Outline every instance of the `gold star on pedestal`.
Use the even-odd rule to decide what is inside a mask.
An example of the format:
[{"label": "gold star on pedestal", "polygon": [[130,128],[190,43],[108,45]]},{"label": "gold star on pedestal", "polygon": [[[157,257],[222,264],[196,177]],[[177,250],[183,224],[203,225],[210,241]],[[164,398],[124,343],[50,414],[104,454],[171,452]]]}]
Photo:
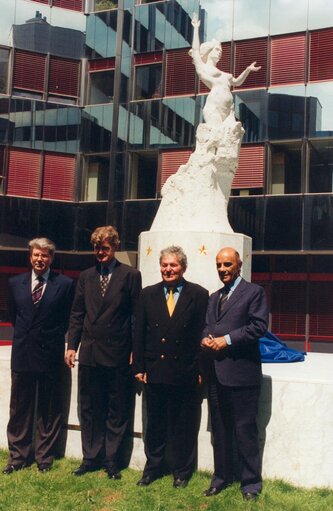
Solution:
[{"label": "gold star on pedestal", "polygon": [[199,254],[202,255],[207,255],[207,247],[206,249],[205,245],[201,245],[203,246],[200,246],[198,250],[199,250]]},{"label": "gold star on pedestal", "polygon": [[152,249],[149,245],[146,249],[146,255],[148,256],[152,253]]}]

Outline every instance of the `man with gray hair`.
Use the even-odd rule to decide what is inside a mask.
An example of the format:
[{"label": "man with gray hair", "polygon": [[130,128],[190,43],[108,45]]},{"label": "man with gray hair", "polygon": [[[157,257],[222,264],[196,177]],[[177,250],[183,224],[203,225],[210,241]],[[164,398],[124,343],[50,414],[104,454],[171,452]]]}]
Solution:
[{"label": "man with gray hair", "polygon": [[160,267],[162,282],[145,288],[142,292],[139,302],[133,346],[133,370],[136,380],[144,384],[147,406],[147,428],[145,438],[145,452],[147,459],[142,478],[137,482],[138,486],[147,486],[163,474],[167,442],[171,445],[170,468],[174,476],[173,487],[184,488],[187,484],[195,467],[197,438],[200,406],[198,393],[199,377],[199,367],[198,360],[201,336],[208,298],[208,291],[196,284],[188,282],[182,277],[187,267],[187,257],[180,247],[172,246],[160,251]]},{"label": "man with gray hair", "polygon": [[[34,457],[41,472],[50,470],[54,457],[55,446],[62,426],[62,401],[61,394],[62,388],[61,379],[64,360],[65,338],[71,305],[74,294],[73,281],[69,277],[53,272],[50,268],[54,258],[55,244],[47,238],[35,238],[29,242],[30,260],[32,271],[9,278],[9,311],[14,330],[11,361],[11,376],[12,380],[10,406],[10,417],[7,429],[9,452],[8,465],[3,469],[3,474],[10,474],[29,465]],[[35,409],[36,411],[36,431],[33,435]],[[33,436],[35,436],[35,448],[33,454]]]}]

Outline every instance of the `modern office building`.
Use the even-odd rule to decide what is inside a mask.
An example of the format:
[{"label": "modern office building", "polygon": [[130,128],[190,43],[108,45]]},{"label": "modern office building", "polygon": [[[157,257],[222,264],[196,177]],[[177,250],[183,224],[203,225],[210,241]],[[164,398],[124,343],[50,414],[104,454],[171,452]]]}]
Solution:
[{"label": "modern office building", "polygon": [[264,285],[270,302],[271,330],[294,346],[311,351],[333,351],[333,3],[316,0],[166,0],[155,2],[141,0],[0,0],[1,13],[0,34],[0,320],[6,320],[5,281],[9,275],[26,269],[26,242],[32,237],[42,234],[55,240],[59,251],[55,266],[73,274],[91,263],[89,240],[91,232],[98,224],[113,223],[121,233],[122,251],[136,252],[139,232],[149,229],[159,204],[160,190],[168,176],[187,160],[194,147],[196,126],[201,120],[207,89],[197,78],[188,51],[191,44],[191,16],[194,11],[201,17],[201,40],[214,37],[223,43],[221,69],[236,76],[254,60],[262,69],[252,74],[240,88],[234,90],[236,114],[246,129],[229,205],[229,219],[235,231],[245,233],[253,238],[252,279]]}]

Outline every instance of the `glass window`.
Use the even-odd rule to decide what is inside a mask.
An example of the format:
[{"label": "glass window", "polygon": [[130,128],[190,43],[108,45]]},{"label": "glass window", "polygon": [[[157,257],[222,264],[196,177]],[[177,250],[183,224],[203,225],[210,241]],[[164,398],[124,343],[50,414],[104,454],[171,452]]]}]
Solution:
[{"label": "glass window", "polygon": [[117,19],[117,10],[113,10],[109,11],[104,11],[97,14],[93,14],[87,17],[87,21],[86,44],[89,58],[105,57],[114,57],[116,50],[116,41]]},{"label": "glass window", "polygon": [[280,197],[265,197],[265,206],[264,250],[300,250],[302,247],[302,196],[297,197],[284,196]]},{"label": "glass window", "polygon": [[252,38],[268,35],[269,31],[269,22],[270,0],[234,0],[234,23],[233,38],[236,40]]},{"label": "glass window", "polygon": [[302,143],[300,142],[281,144],[272,144],[270,147],[271,151],[270,156],[270,172],[271,176],[270,189],[270,194],[286,194],[301,193],[301,180],[302,158]]},{"label": "glass window", "polygon": [[309,193],[323,193],[327,192],[329,193],[333,192],[333,140],[313,140],[310,145],[310,159],[309,182]]},{"label": "glass window", "polygon": [[309,17],[308,26],[309,30],[318,29],[325,27],[331,27],[333,18],[333,3],[324,1],[312,0],[308,0],[309,4],[309,8],[308,19]]},{"label": "glass window", "polygon": [[229,0],[218,0],[218,3],[210,0],[201,0],[200,4],[207,14],[206,16],[207,20],[207,40],[210,40],[214,38],[220,41],[229,41],[232,39],[233,23],[233,2]]},{"label": "glass window", "polygon": [[143,153],[132,153],[131,158],[131,179],[130,198],[134,199],[156,198],[158,158],[158,154],[155,152],[147,152]]},{"label": "glass window", "polygon": [[99,105],[87,107],[82,110],[81,133],[81,148],[86,152],[106,152],[110,150],[113,112],[113,104],[108,105]]},{"label": "glass window", "polygon": [[305,87],[300,85],[291,87],[273,87],[269,89],[268,96],[268,139],[288,139],[303,138],[305,131]]},{"label": "glass window", "polygon": [[161,89],[162,85],[161,81],[162,77],[162,65],[158,64],[157,65],[139,66],[135,66],[135,99],[142,99],[157,98],[161,97],[162,90]]},{"label": "glass window", "polygon": [[229,199],[228,209],[228,213],[230,224],[235,232],[240,232],[251,237],[253,241],[252,248],[254,250],[263,250],[263,231],[264,209],[264,201],[263,197],[233,197]]},{"label": "glass window", "polygon": [[[270,33],[271,35],[283,33],[291,33],[306,30],[307,26],[308,0],[297,0],[297,2],[286,0],[270,0]],[[315,1],[318,6],[318,0],[315,0]],[[286,8],[288,12],[286,16]]]},{"label": "glass window", "polygon": [[308,84],[306,88],[307,104],[308,113],[307,117],[309,137],[320,137],[333,136],[333,82],[322,82],[324,83]]},{"label": "glass window", "polygon": [[266,140],[266,131],[267,121],[266,117],[267,107],[267,100],[268,96],[266,90],[256,90],[254,91],[250,91],[238,92],[234,94],[235,110],[236,117],[240,120],[245,130],[245,133],[243,138],[243,142],[256,142]]},{"label": "glass window", "polygon": [[7,94],[8,90],[7,88],[8,74],[8,68],[9,50],[2,48],[0,48],[0,93],[3,94]]},{"label": "glass window", "polygon": [[90,95],[89,102],[90,104],[107,103],[113,101],[114,89],[114,70],[106,70],[108,71],[93,72],[89,73],[90,81]]},{"label": "glass window", "polygon": [[86,179],[85,196],[83,200],[92,202],[94,201],[107,200],[108,196],[109,169],[110,165],[110,161],[109,156],[105,155],[98,155],[94,156],[88,156],[86,159],[87,176]]},{"label": "glass window", "polygon": [[332,195],[309,195],[304,197],[304,216],[305,220],[304,224],[304,249],[313,250],[333,250],[333,199]]}]

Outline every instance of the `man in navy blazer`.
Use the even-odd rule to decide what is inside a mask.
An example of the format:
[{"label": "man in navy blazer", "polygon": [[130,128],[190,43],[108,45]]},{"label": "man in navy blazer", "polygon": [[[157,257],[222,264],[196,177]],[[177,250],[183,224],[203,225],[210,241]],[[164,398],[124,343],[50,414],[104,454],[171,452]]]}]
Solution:
[{"label": "man in navy blazer", "polygon": [[204,496],[213,496],[232,483],[234,474],[232,441],[234,433],[238,448],[241,489],[243,496],[246,500],[256,499],[262,489],[261,467],[256,420],[262,375],[258,340],[267,331],[268,309],[263,287],[245,281],[240,275],[242,263],[238,251],[228,247],[220,250],[216,258],[217,271],[224,287],[211,295],[208,306],[203,338],[201,344],[205,354],[210,360],[210,370],[208,375],[209,397],[212,424],[214,459],[214,472],[210,487],[205,491]]},{"label": "man in navy blazer", "polygon": [[54,243],[46,238],[35,238],[29,242],[30,256],[32,271],[9,278],[9,311],[14,330],[11,361],[11,380],[10,417],[7,429],[9,452],[9,462],[3,473],[8,474],[23,468],[31,463],[33,444],[33,428],[35,408],[37,412],[35,438],[35,451],[34,455],[40,471],[44,472],[50,470],[54,456],[54,448],[62,426],[62,387],[61,378],[64,361],[65,337],[74,290],[72,279],[52,271],[50,267],[54,257],[55,247]]},{"label": "man in navy blazer", "polygon": [[147,459],[142,478],[138,482],[138,486],[147,486],[163,474],[166,448],[169,438],[172,449],[171,456],[171,467],[174,478],[173,487],[182,488],[186,486],[195,467],[197,436],[199,424],[200,405],[198,396],[199,376],[199,356],[201,336],[208,299],[208,291],[200,286],[185,280],[183,276],[187,266],[187,259],[182,249],[176,246],[172,246],[160,251],[160,266],[162,282],[145,288],[142,292],[138,308],[133,348],[133,373],[138,381],[144,383],[147,407],[147,428],[145,438],[145,451]]},{"label": "man in navy blazer", "polygon": [[82,464],[72,473],[77,476],[104,467],[110,479],[120,479],[119,455],[123,440],[128,430],[131,407],[131,385],[130,358],[132,347],[132,329],[138,297],[141,290],[141,275],[139,271],[119,262],[114,256],[120,242],[118,232],[111,226],[98,227],[92,234],[91,241],[94,248],[97,265],[80,273],[72,309],[68,334],[68,349],[66,353],[66,364],[74,368],[76,353],[79,348],[79,397],[81,434],[83,457]]}]

